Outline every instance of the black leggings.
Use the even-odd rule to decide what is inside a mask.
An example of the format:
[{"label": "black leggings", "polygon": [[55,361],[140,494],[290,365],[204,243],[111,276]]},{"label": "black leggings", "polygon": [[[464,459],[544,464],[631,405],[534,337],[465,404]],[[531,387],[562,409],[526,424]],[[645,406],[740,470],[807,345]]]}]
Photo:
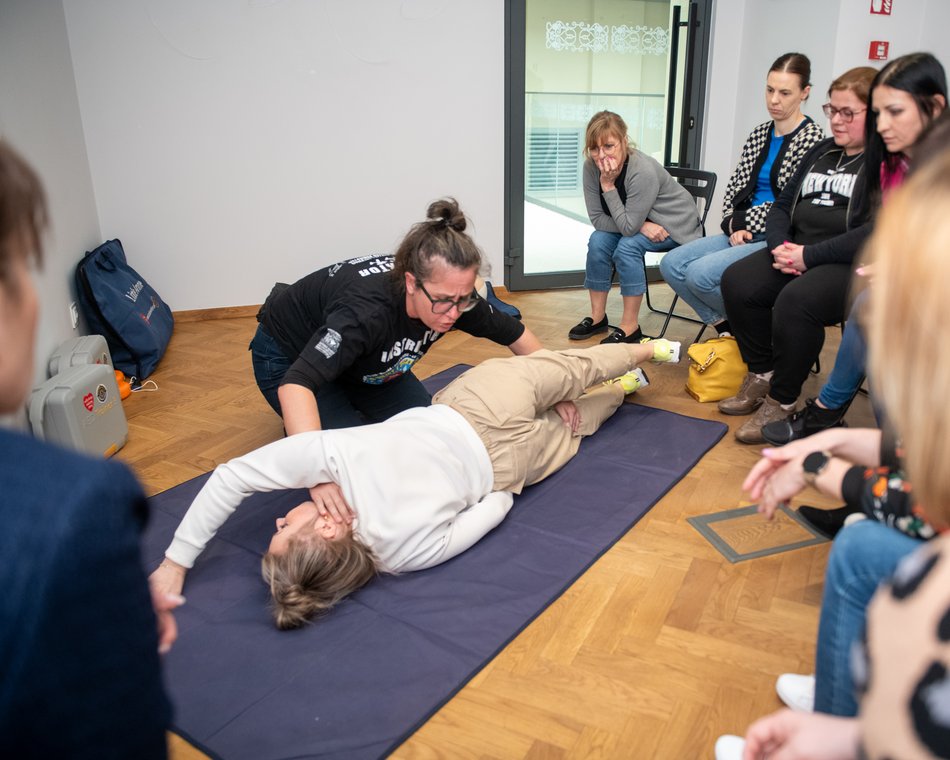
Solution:
[{"label": "black leggings", "polygon": [[783,274],[772,267],[773,258],[769,250],[760,250],[730,265],[722,276],[721,289],[731,330],[736,337],[741,353],[751,372],[760,373],[774,371],[769,396],[784,405],[797,402],[803,384],[823,345],[826,327],[841,322],[845,316],[852,271],[849,264],[828,264],[809,269],[799,276]]}]

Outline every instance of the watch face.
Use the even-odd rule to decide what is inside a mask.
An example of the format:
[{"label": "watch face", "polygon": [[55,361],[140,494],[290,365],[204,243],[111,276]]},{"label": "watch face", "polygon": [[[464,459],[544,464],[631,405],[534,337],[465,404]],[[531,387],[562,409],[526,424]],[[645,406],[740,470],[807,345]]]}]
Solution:
[{"label": "watch face", "polygon": [[816,476],[825,466],[830,458],[828,452],[813,452],[804,458],[802,467],[805,472]]}]

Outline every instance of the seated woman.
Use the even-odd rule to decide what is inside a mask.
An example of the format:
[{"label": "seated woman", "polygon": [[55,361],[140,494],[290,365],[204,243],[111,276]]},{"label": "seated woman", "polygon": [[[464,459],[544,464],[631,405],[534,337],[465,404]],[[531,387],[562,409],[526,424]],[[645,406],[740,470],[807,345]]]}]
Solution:
[{"label": "seated woman", "polygon": [[[159,652],[170,648],[177,631],[171,611],[183,601],[150,592],[141,566],[140,539],[149,512],[142,489],[129,469],[116,461],[86,456],[0,425],[0,587],[4,588],[0,606],[0,758],[128,758],[164,760],[171,707],[163,686]],[[36,365],[34,343],[41,314],[33,272],[42,265],[44,232],[48,222],[46,196],[36,172],[0,137],[0,416],[20,414],[28,402]]]},{"label": "seated woman", "polygon": [[[852,717],[858,711],[847,658],[853,643],[858,640],[864,625],[866,609],[879,584],[893,573],[901,559],[937,534],[921,508],[914,500],[911,485],[905,478],[895,438],[876,429],[855,429],[833,428],[777,449],[763,449],[763,456],[742,484],[763,515],[771,519],[779,505],[787,502],[809,486],[826,495],[845,500],[844,512],[860,514],[867,519],[844,528],[834,539],[825,576],[815,660],[815,675],[783,674],[776,683],[780,698],[794,708]],[[806,509],[818,515],[839,512],[801,506],[798,511],[803,517]],[[816,525],[817,518],[805,518]]]},{"label": "seated woman", "polygon": [[[750,726],[744,748],[734,739],[717,743],[717,758],[740,757],[750,760],[767,757],[850,758],[919,758],[946,757],[950,740],[947,627],[950,615],[950,534],[944,532],[907,557],[890,580],[880,587],[868,611],[866,634],[850,655],[859,708],[856,719],[782,710]],[[945,284],[950,275],[950,259],[945,255],[950,234],[950,149],[918,171],[885,205],[868,248],[876,273],[871,285],[869,336],[870,375],[882,400],[886,416],[895,426],[903,445],[904,459],[917,499],[936,528],[944,530],[950,525],[950,480],[946,451],[950,414],[943,405],[921,402],[950,382],[950,352],[943,334],[950,311]]]},{"label": "seated woman", "polygon": [[[488,360],[464,373],[434,396],[432,406],[409,410],[381,424],[330,431],[316,431],[288,437],[218,467],[187,512],[152,581],[160,589],[180,593],[186,573],[213,535],[250,493],[337,483],[346,502],[342,517],[323,499],[323,491],[277,520],[277,529],[263,562],[263,572],[273,594],[278,628],[296,627],[367,583],[377,572],[398,573],[432,567],[464,551],[499,524],[512,506],[512,495],[554,473],[576,454],[582,436],[592,435],[632,391],[646,384],[645,375],[635,367],[643,361],[678,361],[680,344],[663,340],[645,344],[602,346],[559,352],[541,350],[525,357]],[[568,425],[553,407],[564,400],[573,401],[574,414]],[[587,389],[610,378],[617,379],[585,393]]]},{"label": "seated woman", "polygon": [[[729,332],[719,285],[723,271],[731,264],[765,246],[765,220],[771,206],[797,168],[802,158],[824,136],[820,127],[800,110],[810,93],[811,68],[809,59],[801,53],[788,53],[779,57],[768,71],[765,92],[765,101],[771,120],[758,125],[747,138],[739,161],[725,190],[723,205],[722,234],[704,237],[683,245],[665,254],[659,264],[663,278],[678,295],[695,310],[704,323],[714,325],[720,334]],[[868,69],[872,78],[875,70]]]},{"label": "seated woman", "polygon": [[722,292],[730,326],[750,371],[736,395],[718,402],[721,413],[732,415],[756,414],[736,431],[736,438],[743,443],[762,443],[761,426],[787,416],[794,407],[808,373],[823,346],[825,326],[839,323],[844,317],[853,261],[869,232],[870,205],[866,185],[867,173],[864,158],[866,110],[872,69],[851,70],[832,83],[826,108],[834,136],[816,145],[802,161],[796,173],[771,208],[766,223],[767,247],[733,264],[723,273]]},{"label": "seated woman", "polygon": [[592,313],[569,331],[569,339],[581,340],[608,330],[606,304],[615,268],[619,276],[624,311],[618,328],[601,342],[639,342],[643,337],[638,321],[639,310],[646,288],[644,254],[648,251],[666,251],[701,237],[702,229],[694,199],[657,161],[638,150],[630,143],[626,124],[619,114],[603,110],[592,117],[587,127],[583,178],[586,207],[594,230],[589,239],[584,287],[589,290]]},{"label": "seated woman", "polygon": [[[885,202],[888,194],[901,184],[906,173],[921,164],[950,138],[950,122],[945,108],[947,89],[944,68],[931,54],[915,53],[895,59],[882,69],[872,87],[877,104],[868,115],[868,155],[872,162],[881,157],[881,170],[877,178],[869,174],[869,193]],[[806,401],[804,408],[784,419],[769,423],[762,428],[763,439],[774,445],[780,445],[841,423],[846,412],[865,377],[866,347],[861,325],[863,293],[855,301],[845,327],[834,367],[816,399]]]}]

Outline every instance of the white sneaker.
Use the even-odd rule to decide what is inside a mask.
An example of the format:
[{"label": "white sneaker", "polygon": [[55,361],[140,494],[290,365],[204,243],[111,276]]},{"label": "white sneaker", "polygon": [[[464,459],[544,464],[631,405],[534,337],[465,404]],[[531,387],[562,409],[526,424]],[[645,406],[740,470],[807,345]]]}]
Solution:
[{"label": "white sneaker", "polygon": [[614,383],[620,384],[624,391],[628,395],[648,386],[650,384],[649,379],[646,374],[641,368],[638,367],[613,380],[607,381],[606,385]]},{"label": "white sneaker", "polygon": [[794,711],[808,713],[814,712],[815,682],[815,675],[804,675],[787,673],[779,676],[776,682],[776,691],[782,702]]},{"label": "white sneaker", "polygon": [[743,754],[745,741],[744,738],[733,735],[722,735],[717,740],[715,746],[715,760],[741,760]]},{"label": "white sneaker", "polygon": [[657,363],[678,363],[680,358],[681,343],[677,341],[672,341],[665,339],[646,339],[642,342],[651,344],[654,349],[653,361]]}]

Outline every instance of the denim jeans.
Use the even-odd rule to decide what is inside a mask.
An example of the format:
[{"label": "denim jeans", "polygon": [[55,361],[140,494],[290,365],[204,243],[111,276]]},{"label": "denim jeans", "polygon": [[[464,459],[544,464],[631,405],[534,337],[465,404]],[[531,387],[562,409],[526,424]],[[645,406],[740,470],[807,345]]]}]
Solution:
[{"label": "denim jeans", "polygon": [[628,238],[616,233],[594,230],[589,239],[584,287],[590,290],[604,292],[610,290],[614,269],[618,272],[622,296],[634,296],[643,295],[646,291],[646,279],[644,269],[644,254],[648,251],[669,251],[678,245],[670,236],[662,243],[654,243],[640,232]]},{"label": "denim jeans", "polygon": [[818,398],[821,403],[829,409],[839,409],[850,402],[860,387],[866,374],[867,344],[863,331],[859,323],[861,313],[867,300],[867,289],[858,295],[854,302],[842,335],[834,366],[820,392]]},{"label": "denim jeans", "polygon": [[859,639],[864,628],[867,608],[880,583],[889,578],[902,558],[921,546],[921,542],[876,521],[864,520],[841,530],[833,543],[826,572],[824,592],[820,616],[816,657],[816,671],[815,711],[840,716],[855,716],[857,709],[850,667],[851,646]]},{"label": "denim jeans", "polygon": [[679,247],[662,257],[659,266],[664,279],[679,297],[695,310],[702,321],[707,324],[715,324],[725,319],[725,308],[720,289],[721,275],[729,265],[766,245],[764,234],[755,235],[749,243],[730,247],[728,236],[721,234],[695,240]]},{"label": "denim jeans", "polygon": [[[338,380],[322,384],[316,394],[322,429],[336,429],[380,422],[408,409],[430,405],[431,397],[422,384],[412,373],[408,372],[398,379],[379,385]],[[278,342],[260,325],[250,345],[255,378],[258,386],[270,406],[280,415],[281,411],[277,390],[285,374],[294,362],[285,355]]]}]

